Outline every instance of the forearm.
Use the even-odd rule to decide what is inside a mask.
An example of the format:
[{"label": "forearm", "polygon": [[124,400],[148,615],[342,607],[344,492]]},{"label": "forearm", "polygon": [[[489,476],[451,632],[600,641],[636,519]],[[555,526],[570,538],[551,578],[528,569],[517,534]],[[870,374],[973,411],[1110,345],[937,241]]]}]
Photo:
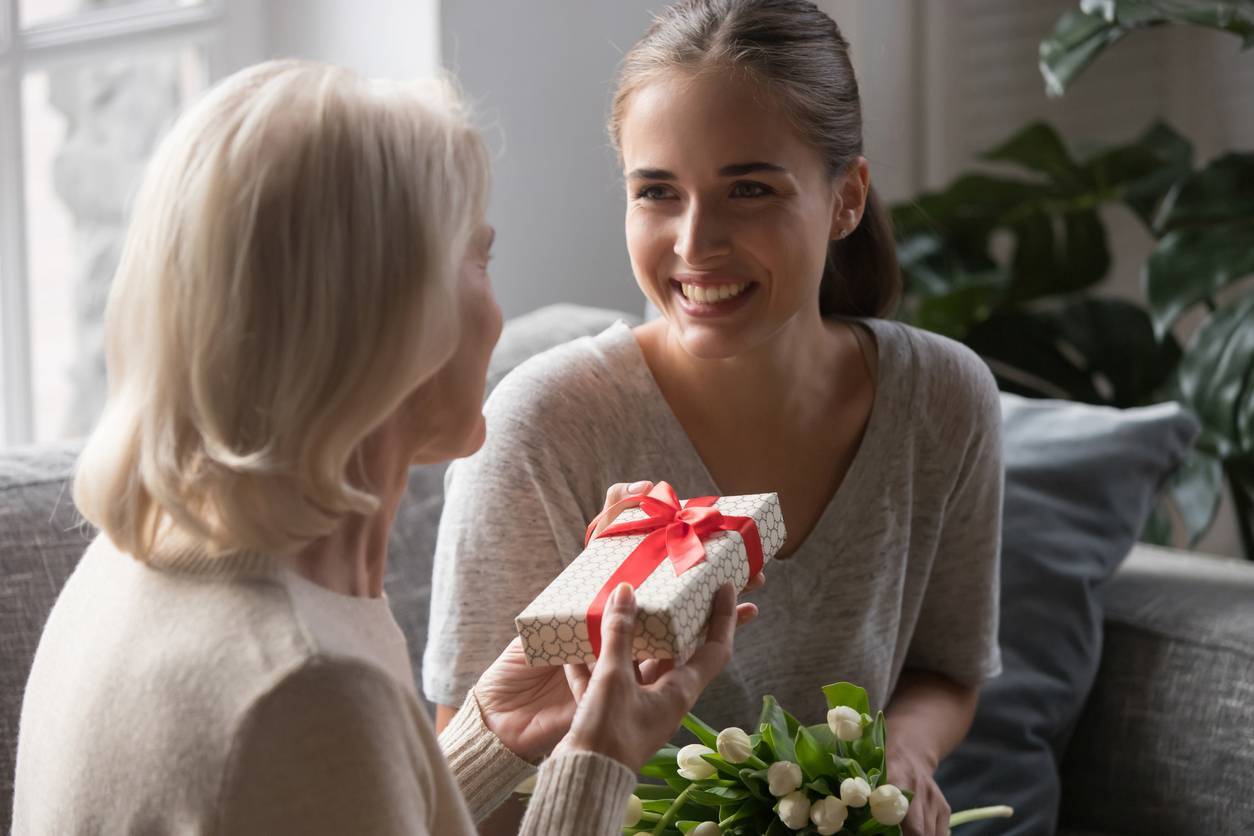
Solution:
[{"label": "forearm", "polygon": [[484,725],[478,702],[472,690],[461,708],[441,732],[439,742],[475,821],[481,820],[507,798],[514,787],[525,777],[535,772],[535,767],[519,758],[511,751]]},{"label": "forearm", "polygon": [[966,735],[974,718],[979,692],[977,687],[962,685],[942,675],[930,672],[903,670],[885,713],[888,749],[906,752],[923,759],[934,769],[941,759],[956,747]]}]

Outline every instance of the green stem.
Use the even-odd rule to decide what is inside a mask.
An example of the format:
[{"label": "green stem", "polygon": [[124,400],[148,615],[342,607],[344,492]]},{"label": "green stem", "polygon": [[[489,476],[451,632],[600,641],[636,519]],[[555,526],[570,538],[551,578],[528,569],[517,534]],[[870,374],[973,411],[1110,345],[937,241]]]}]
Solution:
[{"label": "green stem", "polygon": [[650,812],[651,811],[643,811],[641,814],[641,820],[643,821],[656,822],[660,820],[662,814]]},{"label": "green stem", "polygon": [[751,755],[744,763],[748,766],[759,770],[768,768],[768,764],[763,761],[758,757]]},{"label": "green stem", "polygon": [[952,814],[948,824],[951,828],[963,824],[984,819],[997,818],[1009,818],[1015,813],[1011,807],[1003,805],[989,807],[969,809]]},{"label": "green stem", "polygon": [[691,785],[682,791],[659,820],[651,832],[654,836],[658,836],[662,833],[675,817],[693,789]]}]

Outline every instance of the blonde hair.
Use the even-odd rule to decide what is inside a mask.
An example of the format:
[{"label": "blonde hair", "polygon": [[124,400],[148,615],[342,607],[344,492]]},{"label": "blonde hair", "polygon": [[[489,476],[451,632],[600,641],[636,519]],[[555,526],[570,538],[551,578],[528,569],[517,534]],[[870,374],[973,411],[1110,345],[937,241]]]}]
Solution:
[{"label": "blonde hair", "polygon": [[349,468],[363,440],[450,357],[458,337],[454,281],[460,260],[486,205],[488,174],[487,154],[456,91],[446,82],[397,83],[368,80],[342,68],[280,60],[248,68],[221,82],[178,121],[153,158],[137,198],[123,254],[110,294],[105,319],[109,398],[78,463],[73,495],[80,512],[124,551],[146,560],[160,535],[172,526],[219,550],[243,549],[285,553],[330,532],[345,513],[372,514],[379,499],[350,481]]}]

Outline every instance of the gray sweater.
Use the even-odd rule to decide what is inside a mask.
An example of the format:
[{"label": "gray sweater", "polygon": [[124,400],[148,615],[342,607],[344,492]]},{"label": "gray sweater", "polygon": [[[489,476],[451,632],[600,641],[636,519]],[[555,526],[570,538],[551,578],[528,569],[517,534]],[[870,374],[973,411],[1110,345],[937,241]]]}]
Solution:
[{"label": "gray sweater", "polygon": [[[992,376],[980,358],[956,342],[891,321],[859,320],[874,341],[876,392],[866,432],[849,470],[811,533],[789,559],[768,564],[766,586],[752,595],[761,615],[737,633],[734,659],[705,693],[694,711],[716,726],[755,724],[764,694],[772,694],[805,722],[821,722],[826,707],[820,686],[844,679],[867,688],[873,708],[885,706],[904,667],[931,670],[972,685],[999,672],[997,597],[1002,476],[998,393]],[[581,551],[584,526],[599,512],[609,485],[641,479],[670,481],[682,498],[722,494],[655,382],[630,329],[620,323],[600,335],[560,346],[517,367],[494,391],[486,407],[487,443],[475,456],[454,463],[446,478],[446,499],[436,552],[429,637],[423,664],[424,689],[431,700],[454,706],[515,631],[512,619]]]},{"label": "gray sweater", "polygon": [[[14,827],[15,834],[131,833],[474,834],[474,819],[485,815],[536,768],[516,757],[485,727],[473,691],[440,739],[417,696],[404,638],[385,601],[334,594],[259,555],[205,556],[194,551],[162,555],[155,566],[134,561],[101,536],[92,544],[57,600],[37,650],[22,709],[16,772]],[[634,777],[626,767],[598,755],[574,752],[543,765],[522,832],[570,835],[618,833]]]}]

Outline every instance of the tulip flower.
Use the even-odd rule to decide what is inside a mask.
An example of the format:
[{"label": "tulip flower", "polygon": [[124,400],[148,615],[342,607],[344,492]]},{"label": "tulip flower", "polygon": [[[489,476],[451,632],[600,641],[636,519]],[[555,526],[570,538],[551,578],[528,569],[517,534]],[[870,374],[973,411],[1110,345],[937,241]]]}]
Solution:
[{"label": "tulip flower", "polygon": [[716,740],[717,752],[729,763],[737,764],[746,762],[753,754],[748,733],[737,727],[729,727],[719,733]]},{"label": "tulip flower", "polygon": [[829,726],[837,738],[846,742],[851,742],[859,739],[862,735],[862,716],[858,711],[848,706],[838,706],[828,711],[827,720]]},{"label": "tulip flower", "polygon": [[871,789],[867,781],[861,777],[845,778],[841,783],[839,790],[839,795],[842,802],[849,807],[860,808],[867,804],[871,793]]},{"label": "tulip flower", "polygon": [[641,799],[634,794],[629,797],[623,820],[623,827],[628,828],[636,826],[641,820],[643,816],[643,808]]},{"label": "tulip flower", "polygon": [[833,797],[825,797],[811,804],[810,813],[810,821],[815,825],[818,832],[822,836],[831,836],[842,829],[848,815],[847,807],[840,799]]},{"label": "tulip flower", "polygon": [[885,784],[876,788],[871,794],[869,800],[872,818],[878,823],[891,826],[899,824],[906,816],[910,802],[897,787],[891,784]]},{"label": "tulip flower", "polygon": [[803,778],[800,766],[795,763],[784,761],[780,761],[771,764],[768,769],[768,784],[770,793],[777,797],[784,797],[795,791],[801,786]]},{"label": "tulip flower", "polygon": [[779,817],[787,827],[793,830],[799,830],[805,828],[810,822],[811,803],[804,792],[796,791],[781,798],[777,806],[777,810]]},{"label": "tulip flower", "polygon": [[684,746],[677,754],[678,774],[688,780],[702,780],[712,777],[717,771],[715,767],[703,759],[702,755],[713,754],[715,750],[698,743]]},{"label": "tulip flower", "polygon": [[689,831],[689,836],[721,836],[721,831],[716,822],[710,821],[706,821],[697,825],[693,830]]}]

